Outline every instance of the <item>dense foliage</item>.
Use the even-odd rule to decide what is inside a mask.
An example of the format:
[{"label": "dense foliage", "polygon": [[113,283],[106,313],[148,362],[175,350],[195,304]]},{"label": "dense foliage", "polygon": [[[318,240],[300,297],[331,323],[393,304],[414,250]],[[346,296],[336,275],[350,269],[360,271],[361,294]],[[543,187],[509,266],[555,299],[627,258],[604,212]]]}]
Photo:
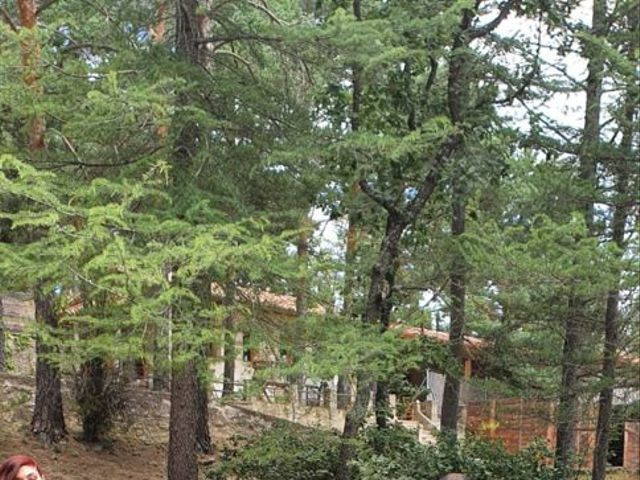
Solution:
[{"label": "dense foliage", "polygon": [[[507,452],[501,444],[477,439],[471,439],[458,444],[445,436],[435,445],[424,445],[419,443],[414,433],[401,427],[392,427],[387,430],[367,429],[355,441],[359,452],[355,463],[354,478],[361,480],[381,480],[385,479],[406,480],[438,480],[447,473],[456,472],[467,474],[471,480],[501,480],[516,479],[539,480],[559,480],[569,478],[548,465],[552,454],[542,444],[536,444],[514,454]],[[287,424],[279,424],[265,433],[247,441],[239,440],[237,445],[223,452],[220,463],[207,473],[208,479],[221,480],[236,478],[240,480],[328,480],[334,478],[332,473],[338,460],[339,437],[332,433],[311,430]]]},{"label": "dense foliage", "polygon": [[[395,428],[386,431],[390,393],[418,398],[407,383],[407,371],[434,368],[446,376],[441,426],[455,436],[462,379],[464,335],[485,338],[473,382],[487,397],[522,396],[556,403],[557,463],[569,467],[582,405],[598,410],[595,480],[602,480],[610,425],[621,422],[613,415],[613,392],[638,389],[638,1],[436,0],[427,2],[376,0],[310,1],[104,0],[0,1],[0,293],[30,292],[36,301],[38,390],[32,432],[54,443],[66,434],[59,394],[50,409],[46,392],[60,390],[60,376],[73,375],[86,439],[94,442],[107,433],[119,386],[136,362],[152,370],[155,387],[166,388],[173,377],[171,439],[168,459],[171,480],[195,480],[195,448],[206,451],[206,438],[194,438],[196,425],[205,425],[212,352],[222,346],[228,352],[223,380],[232,394],[235,334],[249,333],[252,348],[267,350],[272,368],[260,370],[255,379],[321,386],[334,382],[341,395],[353,398],[341,440],[305,431],[282,432],[290,447],[276,441],[278,430],[220,467],[246,476],[245,465],[277,478],[426,478],[456,467],[477,478],[551,478],[552,470],[539,467],[536,454],[506,455],[504,462],[483,443],[422,447]],[[258,300],[260,291],[294,296],[296,322],[283,322],[268,315]],[[448,345],[402,340],[396,325],[447,330]],[[382,431],[361,434],[373,391],[376,421]],[[0,321],[0,367],[15,347]],[[319,477],[295,477],[312,469]],[[311,452],[303,444],[323,444]]]}]

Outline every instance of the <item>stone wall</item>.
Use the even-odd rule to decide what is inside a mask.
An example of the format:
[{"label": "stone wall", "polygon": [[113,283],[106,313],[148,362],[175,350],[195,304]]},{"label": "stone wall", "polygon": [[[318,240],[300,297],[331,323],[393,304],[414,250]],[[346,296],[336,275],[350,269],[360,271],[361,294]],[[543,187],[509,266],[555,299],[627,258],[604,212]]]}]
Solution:
[{"label": "stone wall", "polygon": [[7,356],[7,363],[11,373],[30,376],[35,374],[35,342],[30,332],[34,322],[35,308],[31,294],[25,293],[13,293],[0,296],[0,302],[2,302],[2,321],[5,328]]}]

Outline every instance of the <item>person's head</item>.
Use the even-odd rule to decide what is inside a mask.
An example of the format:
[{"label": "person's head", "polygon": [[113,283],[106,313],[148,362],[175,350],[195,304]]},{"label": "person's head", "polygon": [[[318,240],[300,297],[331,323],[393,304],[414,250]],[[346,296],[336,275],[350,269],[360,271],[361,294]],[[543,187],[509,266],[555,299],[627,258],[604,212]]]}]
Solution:
[{"label": "person's head", "polygon": [[0,464],[0,480],[45,480],[44,476],[37,463],[32,457],[24,455],[13,455]]}]

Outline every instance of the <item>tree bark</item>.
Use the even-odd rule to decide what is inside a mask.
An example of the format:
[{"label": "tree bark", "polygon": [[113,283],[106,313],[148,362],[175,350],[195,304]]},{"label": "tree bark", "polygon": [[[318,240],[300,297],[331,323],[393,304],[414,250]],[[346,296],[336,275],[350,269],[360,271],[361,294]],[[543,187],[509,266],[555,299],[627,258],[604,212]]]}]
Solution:
[{"label": "tree bark", "polygon": [[[387,281],[394,274],[392,270],[397,256],[401,236],[408,224],[407,218],[396,213],[388,212],[385,234],[378,259],[372,270],[371,281],[367,298],[366,308],[362,320],[364,325],[375,325],[382,317],[385,310],[390,307],[391,297],[390,286]],[[352,477],[348,465],[353,455],[353,440],[364,423],[371,395],[372,380],[371,376],[363,372],[359,372],[357,376],[356,393],[356,400],[346,415],[336,475],[337,480],[346,480]],[[388,408],[380,410],[380,417],[388,413]],[[386,418],[377,418],[377,422],[386,422]],[[380,402],[384,402],[383,396]]]},{"label": "tree bark", "polygon": [[[596,442],[595,446],[592,473],[592,480],[604,480],[606,471],[606,463],[607,457],[615,380],[616,358],[618,346],[618,323],[619,289],[612,289],[608,294],[605,315],[605,333],[602,370],[602,381],[605,387],[599,392],[598,413],[596,432]],[[613,226],[613,240],[619,247],[623,248],[624,224],[627,216],[624,207],[618,205],[614,213]],[[619,195],[624,195],[622,190],[622,177],[618,183]]]},{"label": "tree bark", "polygon": [[347,480],[351,479],[351,472],[349,464],[353,457],[355,452],[355,447],[353,442],[364,422],[368,408],[370,397],[370,393],[372,386],[368,377],[363,374],[359,374],[357,380],[357,388],[355,401],[345,416],[345,422],[342,437],[342,441],[339,452],[339,456],[335,474],[336,480]]},{"label": "tree bark", "polygon": [[[31,432],[47,444],[56,443],[66,435],[66,429],[63,411],[60,376],[59,371],[45,356],[54,352],[54,347],[47,345],[39,335],[36,341],[36,396],[31,424]],[[38,6],[35,0],[18,0],[17,4],[21,27],[29,32],[21,41],[22,63],[24,68],[23,81],[25,85],[37,97],[42,95],[42,87],[39,80],[40,46],[36,35]],[[34,289],[34,297],[36,309],[36,321],[42,329],[53,329],[57,327],[57,316],[54,310],[52,295],[43,293],[39,284]],[[29,118],[27,127],[28,137],[28,148],[31,154],[45,149],[45,122],[42,114],[36,113]]]},{"label": "tree bark", "polygon": [[[455,368],[446,375],[441,414],[441,429],[457,439],[457,429],[460,398],[460,370],[463,360],[463,349],[465,317],[466,268],[463,256],[457,252],[453,258],[450,276],[450,295],[451,301],[449,340],[449,349],[451,356],[456,363]],[[458,241],[465,230],[465,206],[463,197],[458,196],[453,200],[452,231],[453,238]]]},{"label": "tree bark", "polygon": [[578,388],[579,384],[577,364],[578,365],[577,353],[581,347],[581,320],[578,315],[584,307],[575,303],[577,299],[573,297],[569,301],[567,318],[565,324],[564,341],[562,359],[562,373],[556,425],[556,450],[555,454],[556,466],[562,470],[570,467],[574,452],[577,418],[577,412],[579,405],[579,397]]},{"label": "tree bark", "polygon": [[[196,392],[196,402],[195,406],[196,414],[196,446],[198,451],[202,453],[209,454],[213,452],[209,427],[209,381],[207,373],[212,346],[211,344],[205,344],[201,346],[197,363],[196,380],[197,387]],[[208,275],[202,273],[195,281],[194,289],[200,301],[200,307],[205,308],[210,308],[212,303],[211,294],[211,282]],[[207,321],[201,318],[196,317],[196,321],[201,329],[211,328]]]},{"label": "tree bark", "polygon": [[[169,434],[168,467],[168,480],[198,480],[198,467],[196,455],[197,441],[196,430],[198,413],[198,382],[196,361],[193,355],[198,353],[192,351],[188,344],[174,345],[172,360],[171,401]],[[203,36],[202,29],[204,24],[203,11],[205,5],[197,0],[176,0],[175,47],[177,56],[185,62],[195,67],[204,65],[205,59],[203,55],[206,46],[198,42]],[[182,209],[181,201],[185,190],[191,189],[193,162],[197,152],[199,142],[200,128],[192,118],[175,115],[172,126],[177,131],[172,161],[176,173],[173,179],[173,185],[177,208]],[[188,106],[192,100],[185,94],[180,94],[177,101],[180,106]],[[187,318],[174,318],[175,322],[189,322]],[[178,360],[186,356],[187,360]]]},{"label": "tree bark", "polygon": [[196,441],[197,451],[204,454],[210,454],[214,451],[211,439],[209,427],[209,401],[208,388],[206,384],[202,379],[198,383],[198,387],[196,390],[197,413],[196,428]]},{"label": "tree bark", "polygon": [[83,440],[90,443],[96,443],[102,440],[103,434],[108,430],[111,414],[110,397],[106,390],[106,374],[104,360],[96,357],[86,362],[82,365],[80,392],[78,399],[81,411],[81,420],[83,432]]},{"label": "tree bark", "polygon": [[[31,431],[39,440],[48,445],[57,443],[67,435],[63,409],[63,404],[61,392],[61,380],[58,368],[45,358],[47,354],[54,353],[56,349],[42,340],[42,335],[38,335],[36,342],[36,392],[35,401],[31,423]],[[34,291],[35,303],[35,313],[36,321],[41,329],[51,330],[57,328],[58,320],[57,315],[54,310],[53,299],[51,295],[44,294],[38,286]]]},{"label": "tree bark", "polygon": [[[389,389],[387,383],[383,378],[376,383],[376,388],[374,408],[376,420],[376,424],[378,428],[387,428],[388,424],[388,420],[391,415],[389,397]],[[395,274],[398,267],[394,258],[394,263],[386,274],[386,286],[387,294],[382,305],[382,310],[380,314],[380,331],[383,333],[388,330],[390,323],[393,306],[392,295],[394,291],[395,283]]]},{"label": "tree bark", "polygon": [[198,480],[198,466],[196,456],[196,409],[198,390],[196,366],[194,360],[189,360],[183,365],[174,367],[172,374],[168,458],[168,480]]},{"label": "tree bark", "polygon": [[[23,80],[26,86],[38,97],[42,92],[42,87],[39,81],[40,46],[36,36],[38,6],[35,0],[18,0],[17,4],[21,27],[29,31],[29,35],[25,36],[21,43],[22,55],[22,62],[24,69]],[[28,147],[33,152],[41,150],[45,148],[45,141],[44,137],[45,129],[45,124],[44,117],[40,114],[35,113],[28,121]]]},{"label": "tree bark", "polygon": [[[614,288],[608,292],[604,325],[605,334],[604,339],[602,369],[602,377],[603,387],[599,393],[598,414],[592,472],[592,480],[605,480],[607,457],[608,451],[615,380],[617,352],[619,347],[619,288]],[[633,149],[634,119],[635,101],[632,93],[627,95],[624,115],[626,123],[623,128],[624,133],[620,146],[622,157],[614,167],[616,174],[616,201],[612,224],[612,241],[619,248],[620,256],[625,248],[624,233],[629,211],[628,205],[630,196],[628,190],[629,170],[627,164],[633,162]],[[635,22],[631,20],[630,24],[638,27],[637,17]],[[633,52],[634,46],[629,46],[629,50]],[[636,10],[632,15],[637,16]]]},{"label": "tree bark", "polygon": [[[450,312],[449,351],[455,364],[446,375],[441,412],[441,429],[448,432],[453,438],[457,438],[457,428],[460,397],[460,370],[463,360],[463,338],[465,321],[466,267],[462,253],[454,251],[450,273]],[[453,125],[460,125],[464,122],[468,101],[469,83],[468,74],[470,60],[465,52],[468,45],[467,33],[472,24],[473,12],[467,9],[462,14],[459,33],[455,37],[451,54],[448,78],[448,108]],[[452,181],[452,216],[451,229],[454,248],[458,250],[460,239],[465,231],[465,209],[464,186],[460,178],[462,173],[460,167]]]},{"label": "tree bark", "polygon": [[[579,390],[578,366],[587,300],[572,294],[569,303],[568,317],[565,322],[558,415],[555,459],[558,467],[562,469],[569,468],[574,454],[577,419],[579,404]],[[604,61],[602,53],[597,50],[593,52],[586,52],[589,57],[584,124],[580,152],[580,177],[583,182],[585,194],[580,206],[582,210],[589,233],[594,235],[594,200],[593,193],[597,187],[596,171],[600,137],[600,117]],[[607,15],[606,0],[594,0],[592,11],[592,34],[597,37],[602,37],[606,30]]]}]

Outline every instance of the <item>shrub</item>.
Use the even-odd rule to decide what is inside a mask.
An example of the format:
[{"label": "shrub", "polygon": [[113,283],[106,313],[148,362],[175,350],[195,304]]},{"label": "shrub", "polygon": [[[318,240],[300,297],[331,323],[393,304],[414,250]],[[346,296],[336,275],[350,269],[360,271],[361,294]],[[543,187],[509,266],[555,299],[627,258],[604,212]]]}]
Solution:
[{"label": "shrub", "polygon": [[[414,433],[400,426],[392,426],[384,430],[373,428],[366,429],[355,442],[357,454],[353,464],[353,478],[357,480],[437,480],[446,474],[454,472],[464,473],[472,480],[567,480],[569,478],[547,465],[551,454],[542,443],[532,445],[526,449],[514,454],[507,452],[502,444],[478,439],[457,442],[446,436],[442,435],[436,445],[424,445],[419,443]],[[307,429],[289,424],[281,424],[246,445],[224,452],[221,463],[209,473],[209,478],[216,480],[234,479],[243,480],[332,480],[341,438],[335,434]]]},{"label": "shrub", "polygon": [[223,451],[220,463],[207,474],[208,478],[219,480],[230,478],[241,480],[329,480],[333,478],[332,471],[338,455],[339,437],[335,434],[279,422],[275,427],[252,440],[246,445]]},{"label": "shrub", "polygon": [[372,428],[365,432],[365,442],[356,463],[359,480],[379,480],[392,478],[399,480],[437,480],[448,473],[457,472],[466,474],[471,480],[511,480],[516,479],[539,480],[567,480],[567,477],[548,465],[551,454],[542,443],[535,443],[528,448],[514,454],[508,453],[501,443],[472,438],[461,442],[457,442],[443,434],[435,445],[421,445],[416,438],[401,427],[395,427],[382,431]]}]

